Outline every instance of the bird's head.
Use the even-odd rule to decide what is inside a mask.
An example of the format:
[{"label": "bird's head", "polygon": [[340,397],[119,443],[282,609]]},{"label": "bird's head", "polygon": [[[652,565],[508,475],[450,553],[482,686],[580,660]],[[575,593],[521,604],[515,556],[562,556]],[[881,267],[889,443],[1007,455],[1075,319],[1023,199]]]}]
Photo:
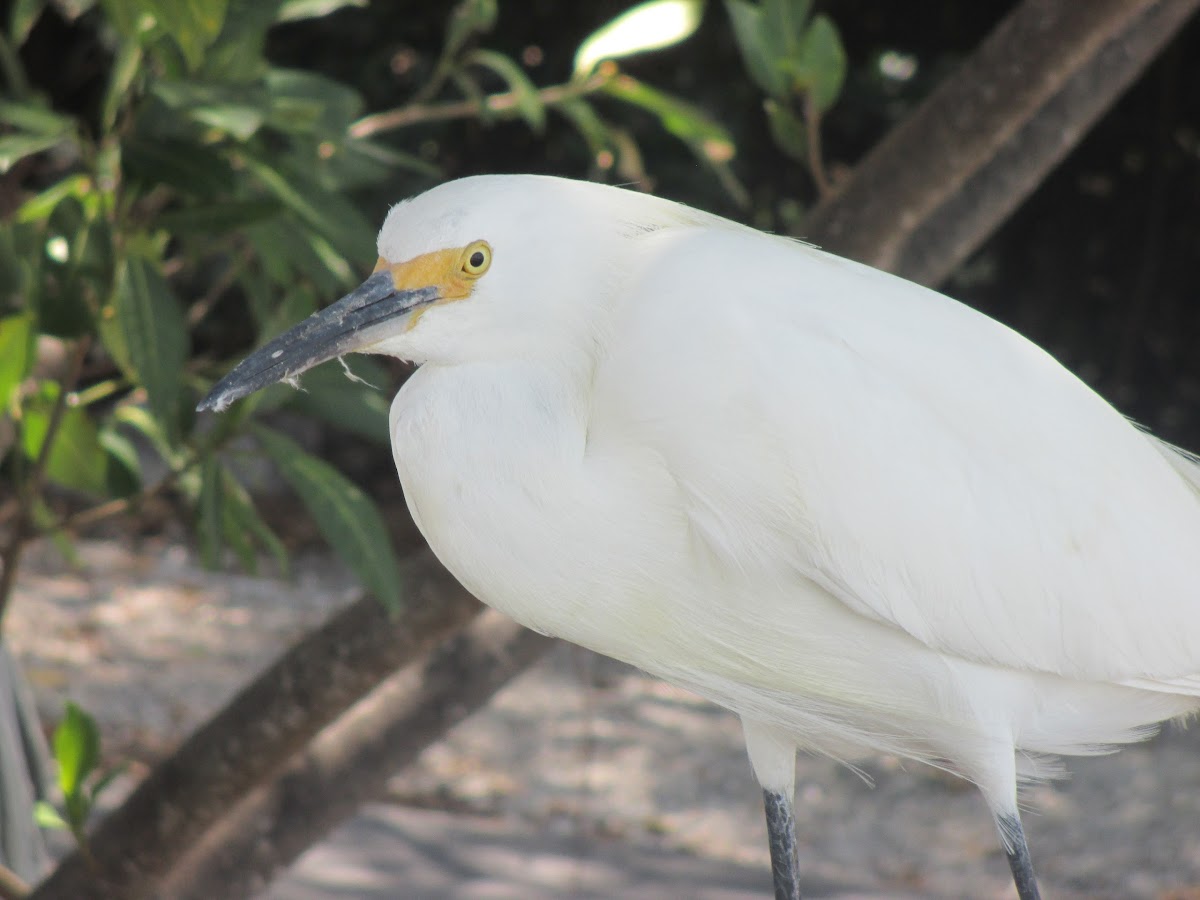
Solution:
[{"label": "bird's head", "polygon": [[499,357],[525,358],[543,353],[573,355],[588,351],[611,311],[609,301],[632,261],[631,246],[642,236],[672,225],[692,224],[711,217],[682,206],[629,191],[547,176],[476,176],[450,182],[392,207],[380,232],[376,270],[358,288],[257,350],[219,382],[199,408],[221,410],[236,400],[273,383],[291,379],[319,363],[350,352],[381,353],[416,362],[452,363]]}]

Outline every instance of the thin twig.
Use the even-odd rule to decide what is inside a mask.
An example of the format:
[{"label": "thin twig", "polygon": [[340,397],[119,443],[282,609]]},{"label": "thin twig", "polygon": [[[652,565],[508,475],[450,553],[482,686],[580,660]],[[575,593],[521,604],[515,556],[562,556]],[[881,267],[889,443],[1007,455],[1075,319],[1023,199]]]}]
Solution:
[{"label": "thin twig", "polygon": [[19,505],[8,542],[1,556],[3,567],[0,577],[0,623],[2,623],[14,587],[21,554],[31,531],[33,506],[40,494],[54,441],[67,409],[69,395],[78,381],[92,341],[91,335],[85,335],[77,343],[67,377],[61,384],[37,458],[24,486],[18,485]]},{"label": "thin twig", "polygon": [[58,521],[39,530],[36,536],[41,537],[64,531],[76,531],[109,517],[125,513],[166,492],[173,487],[183,475],[200,463],[205,452],[217,452],[224,442],[220,441],[207,446],[203,451],[196,451],[183,464],[168,472],[154,484],[132,496],[112,499],[65,516]]},{"label": "thin twig", "polygon": [[821,200],[828,197],[832,191],[824,167],[820,128],[821,128],[821,113],[814,90],[806,90],[804,94],[803,110],[807,143],[807,153],[809,169]]},{"label": "thin twig", "polygon": [[[366,116],[351,125],[349,131],[350,137],[361,138],[418,124],[472,117],[488,113],[500,115],[517,115],[523,95],[515,91],[489,95],[481,100],[466,100],[435,104],[414,103],[391,110]],[[543,105],[552,106],[597,92],[616,74],[616,66],[602,64],[596,74],[586,79],[546,87],[538,90],[536,96]]]},{"label": "thin twig", "polygon": [[163,493],[175,483],[181,473],[173,471],[147,489],[129,497],[115,498],[66,516],[53,524],[42,529],[37,533],[39,537],[63,531],[75,531],[91,525],[106,518],[125,513],[144,503],[148,500]]},{"label": "thin twig", "polygon": [[242,247],[235,257],[214,281],[205,294],[190,307],[187,316],[188,325],[193,328],[205,318],[217,302],[232,286],[237,278],[251,261],[253,255],[249,247]]}]

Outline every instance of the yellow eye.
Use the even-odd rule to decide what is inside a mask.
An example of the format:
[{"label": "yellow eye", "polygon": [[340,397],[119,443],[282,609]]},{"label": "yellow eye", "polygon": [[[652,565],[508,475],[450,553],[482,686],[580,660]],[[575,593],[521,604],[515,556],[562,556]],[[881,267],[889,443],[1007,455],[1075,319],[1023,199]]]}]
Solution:
[{"label": "yellow eye", "polygon": [[492,258],[492,251],[489,244],[484,241],[476,241],[469,245],[463,252],[461,268],[463,274],[472,277],[478,277],[485,273],[490,266]]}]

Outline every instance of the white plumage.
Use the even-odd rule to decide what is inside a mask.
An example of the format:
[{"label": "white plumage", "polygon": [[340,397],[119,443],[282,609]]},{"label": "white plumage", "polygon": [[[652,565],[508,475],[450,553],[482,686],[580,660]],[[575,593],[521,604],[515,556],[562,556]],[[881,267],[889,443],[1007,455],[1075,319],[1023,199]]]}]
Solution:
[{"label": "white plumage", "polygon": [[1089,753],[1144,736],[1147,727],[1200,706],[1200,465],[1136,428],[1047,354],[1009,329],[942,295],[880,272],[659,199],[602,186],[531,176],[488,176],[451,182],[392,209],[379,237],[381,263],[394,269],[429,254],[486,240],[492,258],[465,298],[430,303],[364,335],[360,348],[422,363],[392,404],[391,427],[397,468],[414,518],[438,557],[480,599],[534,628],[592,648],[696,691],[742,716],[755,769],[766,790],[791,794],[796,747],[850,759],[866,751],[886,751],[948,767],[977,783],[1005,830],[1016,820],[1016,778],[1052,774],[1041,755]]}]

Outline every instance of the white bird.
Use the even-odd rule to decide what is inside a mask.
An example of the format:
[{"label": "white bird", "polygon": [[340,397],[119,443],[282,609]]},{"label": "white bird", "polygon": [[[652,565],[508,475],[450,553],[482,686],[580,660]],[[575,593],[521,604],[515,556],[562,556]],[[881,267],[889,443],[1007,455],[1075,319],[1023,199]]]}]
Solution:
[{"label": "white bird", "polygon": [[995,817],[1021,900],[1040,896],[1016,805],[1019,781],[1056,775],[1055,756],[1101,753],[1200,707],[1200,463],[1141,431],[1043,351],[1016,333],[952,299],[879,271],[666,200],[605,186],[537,176],[482,176],[447,183],[392,208],[378,237],[379,266],[360,288],[253,353],[216,386],[200,408],[221,410],[240,397],[349,351],[386,354],[420,364],[391,405],[390,426],[396,464],[413,518],[439,559],[475,596],[530,627],[623,660],[710,699],[740,715],[752,765],[766,799],[776,897],[799,896],[792,804],[797,748],[847,760],[880,751],[946,768],[976,783]]}]

